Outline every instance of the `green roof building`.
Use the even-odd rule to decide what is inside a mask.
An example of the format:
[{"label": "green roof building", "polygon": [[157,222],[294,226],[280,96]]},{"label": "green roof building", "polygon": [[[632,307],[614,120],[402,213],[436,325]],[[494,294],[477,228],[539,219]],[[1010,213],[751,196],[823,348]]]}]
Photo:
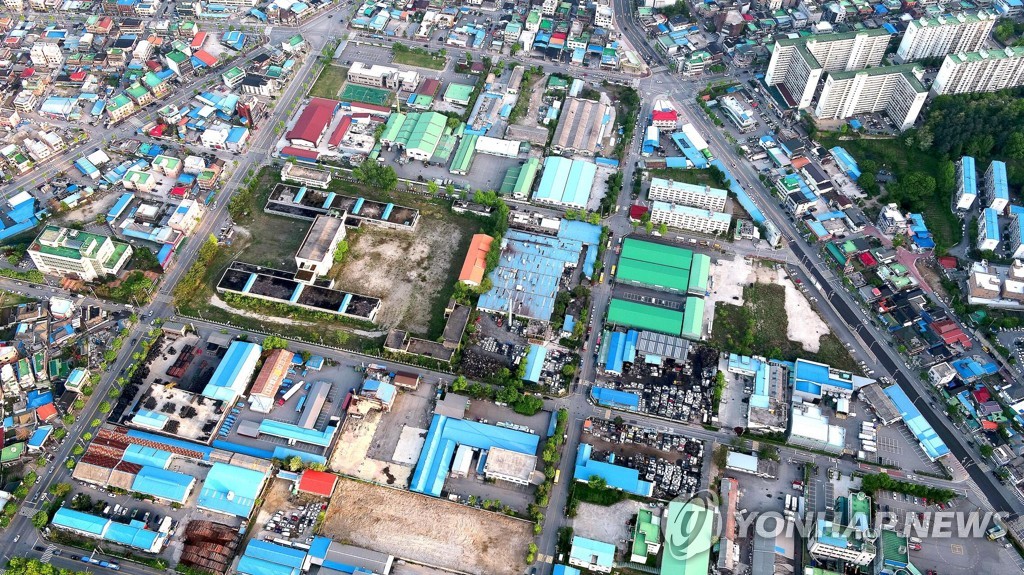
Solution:
[{"label": "green roof building", "polygon": [[694,253],[687,249],[628,238],[623,241],[622,251],[618,262],[615,280],[621,282],[674,292],[686,292],[689,287],[689,281]]},{"label": "green roof building", "polygon": [[21,457],[25,452],[26,447],[24,442],[20,442],[6,446],[0,451],[0,463],[6,463],[15,461]]},{"label": "green roof building", "polygon": [[693,296],[689,296],[686,300],[684,311],[682,328],[680,334],[682,337],[693,340],[701,340],[705,313],[705,300],[701,298]]},{"label": "green roof building", "polygon": [[633,533],[633,543],[631,547],[631,556],[630,561],[641,564],[645,564],[649,555],[656,555],[661,548],[660,516],[655,516],[650,509],[641,508],[638,513]]},{"label": "green roof building", "polygon": [[503,195],[511,195],[518,199],[526,199],[530,195],[540,167],[540,162],[538,158],[530,158],[525,164],[514,166],[508,170],[499,191]]},{"label": "green roof building", "polygon": [[706,295],[709,285],[710,269],[711,261],[709,255],[698,253],[694,253],[690,270],[688,292],[692,294],[701,296]]},{"label": "green roof building", "polygon": [[446,102],[462,106],[468,106],[474,89],[471,85],[462,84],[453,82],[449,84],[444,93],[443,100]]},{"label": "green roof building", "polygon": [[105,275],[115,275],[121,271],[131,257],[132,249],[128,244],[112,241],[109,237],[77,230],[47,225],[29,247],[28,254],[41,272],[45,274],[62,275],[74,275],[86,281],[93,281]]},{"label": "green roof building", "polygon": [[628,327],[676,336],[680,335],[682,330],[684,314],[681,312],[631,301],[613,298],[609,306],[607,323],[624,327]]},{"label": "green roof building", "polygon": [[480,137],[475,134],[471,134],[463,136],[455,153],[455,157],[449,169],[450,173],[460,175],[464,175],[468,174],[475,156],[475,150],[477,141]]},{"label": "green roof building", "polygon": [[433,112],[409,113],[395,138],[396,143],[405,150],[405,154],[412,160],[429,161],[433,155],[446,131],[447,117],[439,113]]}]

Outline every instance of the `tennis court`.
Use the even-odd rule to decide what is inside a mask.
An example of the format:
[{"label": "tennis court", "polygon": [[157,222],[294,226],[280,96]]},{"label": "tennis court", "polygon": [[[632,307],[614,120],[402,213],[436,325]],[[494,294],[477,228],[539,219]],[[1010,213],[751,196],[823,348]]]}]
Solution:
[{"label": "tennis court", "polygon": [[349,102],[354,101],[369,104],[381,106],[387,105],[390,99],[391,91],[348,83],[345,87],[341,95],[341,100]]}]

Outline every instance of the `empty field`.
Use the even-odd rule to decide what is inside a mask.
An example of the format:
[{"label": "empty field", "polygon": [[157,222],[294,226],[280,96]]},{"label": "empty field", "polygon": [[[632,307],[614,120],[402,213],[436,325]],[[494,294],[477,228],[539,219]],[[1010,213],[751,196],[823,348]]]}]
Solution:
[{"label": "empty field", "polygon": [[474,509],[448,501],[342,478],[331,500],[322,534],[340,541],[391,554],[406,560],[459,571],[491,575],[511,575],[523,572],[522,561],[532,534],[529,523],[507,517]]},{"label": "empty field", "polygon": [[309,96],[333,99],[338,98],[339,91],[347,76],[347,69],[343,67],[334,65],[328,65],[323,70],[309,91]]},{"label": "empty field", "polygon": [[446,58],[434,56],[421,49],[417,51],[412,51],[394,52],[393,57],[394,63],[437,70],[441,70],[445,68],[446,64]]}]

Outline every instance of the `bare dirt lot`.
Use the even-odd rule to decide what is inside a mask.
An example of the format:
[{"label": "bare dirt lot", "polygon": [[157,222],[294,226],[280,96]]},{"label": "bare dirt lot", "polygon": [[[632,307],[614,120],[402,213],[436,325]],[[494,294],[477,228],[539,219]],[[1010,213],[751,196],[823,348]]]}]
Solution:
[{"label": "bare dirt lot", "polygon": [[337,281],[336,288],[382,298],[383,304],[376,323],[384,327],[400,327],[415,333],[427,333],[433,311],[436,307],[435,302],[442,294],[454,266],[460,266],[469,237],[463,228],[448,220],[428,218],[423,216],[414,232],[406,232],[367,226],[354,235],[344,261],[332,269],[331,274]]},{"label": "bare dirt lot", "polygon": [[503,516],[477,510],[443,500],[341,478],[332,498],[322,533],[336,540],[394,555],[399,558],[443,568],[489,575],[513,575],[521,572],[522,560],[531,537],[531,530],[528,523]]}]

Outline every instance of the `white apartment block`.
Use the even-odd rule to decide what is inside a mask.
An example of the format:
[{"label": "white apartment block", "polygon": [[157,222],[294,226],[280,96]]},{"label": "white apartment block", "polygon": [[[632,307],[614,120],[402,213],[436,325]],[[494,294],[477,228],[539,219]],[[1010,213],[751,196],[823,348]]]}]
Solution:
[{"label": "white apartment block", "polygon": [[1009,193],[1006,168],[1006,163],[996,160],[991,162],[984,174],[983,183],[983,189],[990,208],[994,209],[998,212],[1003,213],[1009,203]]},{"label": "white apartment block", "polygon": [[61,67],[66,59],[60,46],[55,43],[36,41],[32,46],[30,50],[30,58],[34,66],[53,69]]},{"label": "white apartment block", "polygon": [[347,78],[349,82],[367,86],[391,89],[414,90],[419,83],[420,77],[415,71],[403,71],[387,66],[377,65],[367,66],[361,62],[354,62],[349,70]]},{"label": "white apartment block", "polygon": [[24,0],[4,0],[4,6],[9,10],[16,11],[20,12],[24,10]]},{"label": "white apartment block", "polygon": [[109,237],[56,226],[48,224],[28,249],[28,254],[40,272],[50,275],[66,275],[73,274],[86,281],[93,281],[108,274],[116,275],[127,264],[132,254],[132,248],[127,244],[112,241]]},{"label": "white apartment block", "polygon": [[786,96],[800,109],[810,107],[819,80],[824,72],[852,71],[877,66],[881,63],[889,42],[889,33],[882,28],[871,30],[806,37],[780,39],[775,44],[765,79],[769,85],[784,85]]},{"label": "white apartment block", "polygon": [[614,13],[611,6],[597,4],[595,8],[594,19],[594,26],[601,28],[610,29],[613,27],[614,19]]},{"label": "white apartment block", "polygon": [[1018,260],[1024,258],[1024,217],[1019,213],[1014,212],[1012,216],[1009,228],[1010,238],[1010,245],[1013,250],[1012,257]]},{"label": "white apartment block", "polygon": [[541,6],[541,13],[544,15],[549,16],[553,16],[558,6],[558,0],[544,0]]},{"label": "white apartment block", "polygon": [[723,234],[727,232],[731,223],[731,215],[721,212],[716,212],[703,209],[657,201],[651,203],[651,221],[656,225],[665,224],[670,227],[710,234]]},{"label": "white apartment block", "polygon": [[977,182],[977,177],[974,158],[970,156],[964,156],[956,165],[956,193],[954,199],[955,210],[969,210],[973,204],[978,195]]},{"label": "white apartment block", "polygon": [[990,92],[1024,85],[1024,47],[1008,47],[1001,50],[982,50],[975,52],[947,54],[940,68],[931,89],[936,95],[986,92]]},{"label": "white apartment block", "polygon": [[912,65],[875,68],[853,72],[843,72],[829,73],[814,112],[815,119],[838,120],[861,114],[884,111],[903,131],[913,126],[929,93],[917,76],[924,71]]},{"label": "white apartment block", "polygon": [[909,22],[897,51],[897,56],[901,62],[907,62],[954,53],[974,52],[983,48],[997,18],[982,10],[951,14],[930,18],[923,18]]},{"label": "white apartment block", "polygon": [[995,250],[998,246],[1000,239],[1000,231],[998,219],[998,212],[990,208],[985,208],[982,213],[982,217],[978,221],[978,226],[977,249],[980,251],[986,251]]},{"label": "white apartment block", "polygon": [[327,189],[332,180],[332,173],[328,171],[314,169],[306,167],[293,163],[285,163],[281,170],[281,179],[286,182],[296,183],[305,186],[321,189]]},{"label": "white apartment block", "polygon": [[728,195],[726,190],[685,183],[659,178],[652,178],[648,196],[648,200],[694,207],[712,211],[721,212],[725,209]]}]

